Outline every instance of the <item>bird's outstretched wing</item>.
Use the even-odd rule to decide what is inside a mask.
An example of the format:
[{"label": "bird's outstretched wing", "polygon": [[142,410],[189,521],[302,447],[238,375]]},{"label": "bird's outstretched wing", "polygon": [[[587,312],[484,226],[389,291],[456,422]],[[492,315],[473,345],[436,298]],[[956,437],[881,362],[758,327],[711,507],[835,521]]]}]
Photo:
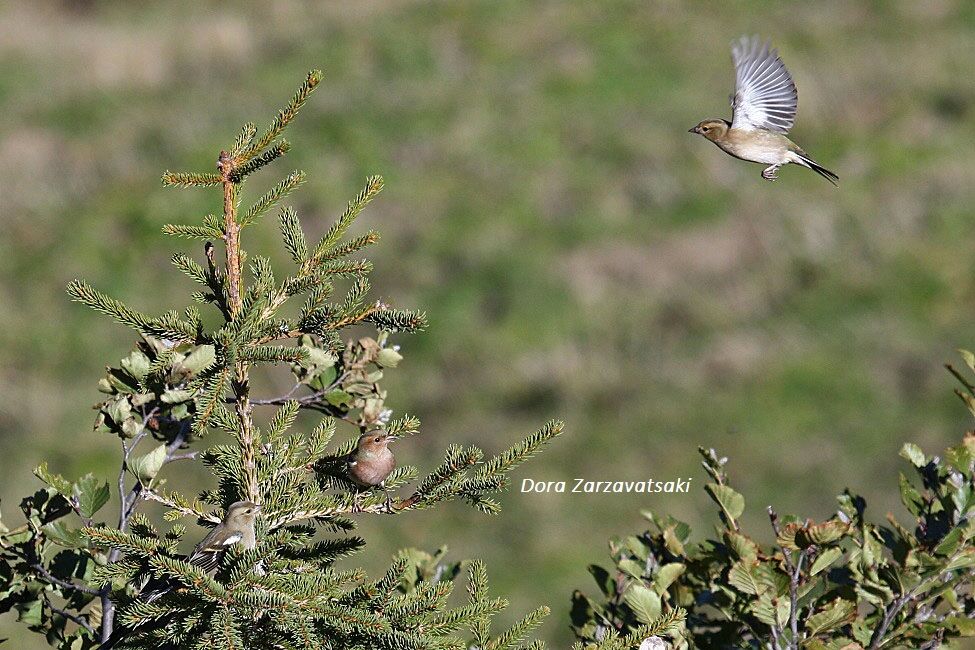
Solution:
[{"label": "bird's outstretched wing", "polygon": [[770,44],[761,42],[757,37],[743,37],[732,44],[732,53],[736,76],[735,94],[732,100],[733,112],[732,128],[747,130],[764,129],[785,134],[789,131],[794,123],[798,105],[797,89],[790,74],[774,49],[770,49]]}]

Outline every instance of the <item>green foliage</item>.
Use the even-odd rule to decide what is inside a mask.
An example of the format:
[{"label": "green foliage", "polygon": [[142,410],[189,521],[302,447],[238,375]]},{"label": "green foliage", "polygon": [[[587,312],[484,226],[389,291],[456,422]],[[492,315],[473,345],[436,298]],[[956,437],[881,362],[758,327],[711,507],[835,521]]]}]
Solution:
[{"label": "green foliage", "polygon": [[[775,543],[766,545],[740,528],[739,519],[745,509],[745,498],[728,484],[725,459],[702,447],[703,466],[713,481],[704,488],[718,506],[717,536],[698,542],[692,541],[690,527],[674,518],[645,512],[651,527],[641,534],[609,542],[614,568],[590,567],[601,593],[596,598],[574,593],[572,617],[579,649],[636,648],[648,634],[640,628],[673,618],[673,626],[657,634],[668,639],[673,648],[766,647],[785,649],[933,648],[950,638],[975,636],[973,579],[975,570],[975,435],[973,431],[941,457],[929,457],[914,443],[904,444],[901,454],[909,463],[914,480],[901,473],[899,488],[903,503],[913,520],[907,527],[890,514],[885,525],[866,519],[864,499],[847,491],[838,497],[839,510],[825,522],[778,515],[768,508]],[[975,395],[972,384],[952,369],[965,389],[959,393],[967,404]],[[619,636],[631,639],[620,645]]]},{"label": "green foliage", "polygon": [[[370,262],[354,256],[380,239],[375,232],[346,237],[363,208],[382,190],[382,179],[374,175],[318,243],[310,247],[294,209],[280,206],[280,232],[295,269],[279,281],[269,258],[247,255],[241,244],[241,230],[272,210],[305,179],[302,171],[293,172],[240,212],[240,190],[250,175],[285,154],[290,145],[279,138],[322,78],[315,70],[259,139],[255,125],[245,124],[231,150],[219,153],[218,173],[166,172],[164,186],[223,188],[223,221],[210,214],[199,224],[165,226],[167,235],[206,239],[202,263],[181,252],[171,257],[175,267],[203,288],[192,299],[217,311],[221,322],[210,327],[196,306],[154,317],[138,311],[76,279],[67,287],[71,298],[109,316],[140,334],[136,348],[98,383],[106,398],[96,406],[95,431],[118,437],[121,447],[117,517],[96,517],[110,499],[109,483],[90,474],[72,482],[41,465],[34,473],[49,486],[21,504],[27,523],[16,529],[0,528],[0,612],[16,608],[23,622],[61,649],[89,648],[107,640],[112,647],[259,648],[468,648],[472,637],[481,649],[541,648],[525,639],[549,611],[541,607],[495,637],[489,634],[491,618],[507,604],[487,596],[486,572],[479,562],[470,563],[469,603],[455,608],[448,604],[461,564],[443,565],[443,553],[403,552],[381,580],[368,581],[362,571],[336,565],[366,542],[347,533],[361,515],[393,516],[459,499],[486,513],[499,512],[493,496],[510,486],[509,473],[561,433],[563,424],[554,421],[487,460],[481,448],[449,445],[441,464],[424,476],[410,464],[397,468],[378,486],[363,488],[347,478],[349,456],[362,433],[382,429],[401,439],[419,434],[420,421],[411,415],[393,419],[382,378],[405,359],[391,335],[422,331],[426,315],[368,299]],[[245,499],[261,505],[256,547],[230,546],[214,572],[178,552],[186,528],[176,520],[187,517],[206,524],[219,524],[229,504]],[[177,460],[197,461],[214,475],[215,485],[192,498],[166,486],[166,466]],[[295,383],[283,396],[254,397],[250,369],[259,364],[290,366]],[[168,528],[161,532],[139,510],[147,501],[166,504]],[[309,432],[296,425],[300,410],[317,411],[323,418]],[[195,448],[212,432],[227,434],[201,450]],[[337,440],[339,422],[351,426],[353,433]],[[210,239],[223,242],[223,261]],[[357,328],[357,338],[343,338],[348,328]],[[266,419],[254,417],[260,407],[270,411]]]}]

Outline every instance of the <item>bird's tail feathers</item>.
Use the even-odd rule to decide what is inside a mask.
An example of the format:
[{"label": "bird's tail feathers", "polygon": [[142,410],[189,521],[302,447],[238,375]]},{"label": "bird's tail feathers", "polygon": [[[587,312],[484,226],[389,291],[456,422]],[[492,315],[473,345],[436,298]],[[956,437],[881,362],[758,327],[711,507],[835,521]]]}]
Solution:
[{"label": "bird's tail feathers", "polygon": [[812,159],[803,153],[795,152],[798,163],[814,171],[826,179],[835,186],[838,186],[839,176],[822,166]]}]

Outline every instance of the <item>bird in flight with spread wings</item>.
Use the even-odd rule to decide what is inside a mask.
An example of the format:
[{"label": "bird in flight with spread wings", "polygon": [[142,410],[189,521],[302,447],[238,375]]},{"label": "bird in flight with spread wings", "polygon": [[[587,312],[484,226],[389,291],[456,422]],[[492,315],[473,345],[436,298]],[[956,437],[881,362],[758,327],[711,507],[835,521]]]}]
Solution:
[{"label": "bird in flight with spread wings", "polygon": [[793,79],[775,50],[755,37],[742,37],[731,46],[736,78],[735,94],[732,98],[733,120],[713,119],[703,121],[688,131],[701,135],[714,143],[725,152],[740,159],[768,165],[762,172],[763,178],[774,182],[779,167],[789,163],[794,163],[813,170],[837,186],[838,176],[815,161],[786,136],[794,124],[798,105],[797,90]]}]

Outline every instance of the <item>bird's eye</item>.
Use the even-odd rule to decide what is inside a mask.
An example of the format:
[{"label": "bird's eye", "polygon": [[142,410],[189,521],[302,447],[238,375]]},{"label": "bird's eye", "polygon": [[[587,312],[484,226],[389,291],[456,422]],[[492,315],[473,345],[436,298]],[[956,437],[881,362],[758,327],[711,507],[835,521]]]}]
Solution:
[{"label": "bird's eye", "polygon": [[702,128],[702,132],[708,132],[710,127],[705,126],[703,127]]},{"label": "bird's eye", "polygon": [[378,436],[374,438],[374,442],[379,443],[381,438]]}]

